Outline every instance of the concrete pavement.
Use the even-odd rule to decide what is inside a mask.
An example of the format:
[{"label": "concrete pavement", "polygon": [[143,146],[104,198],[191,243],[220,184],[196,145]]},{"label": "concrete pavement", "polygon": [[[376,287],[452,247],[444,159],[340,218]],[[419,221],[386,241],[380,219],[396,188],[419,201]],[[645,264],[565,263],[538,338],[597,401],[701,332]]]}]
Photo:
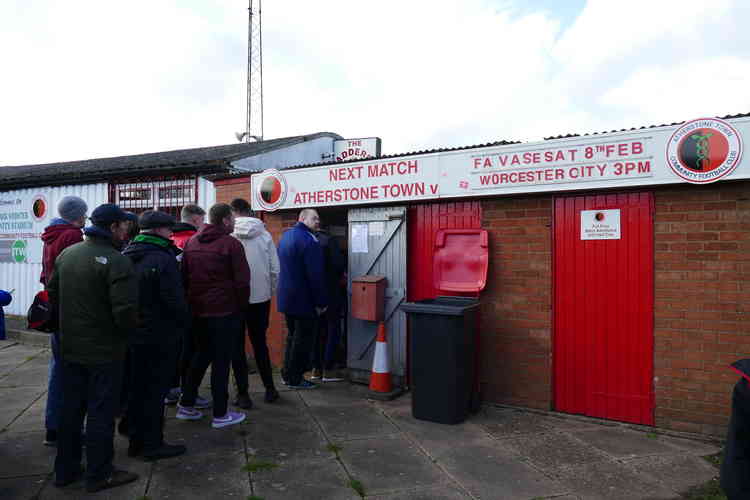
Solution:
[{"label": "concrete pavement", "polygon": [[[409,395],[392,402],[374,402],[366,399],[366,387],[334,382],[312,391],[283,391],[279,402],[265,405],[259,392],[254,395],[255,407],[241,426],[212,430],[208,416],[198,423],[174,420],[174,408],[169,408],[166,432],[167,440],[186,444],[188,455],[150,464],[126,457],[127,441],[117,436],[115,465],[142,475],[136,483],[93,495],[86,494],[82,482],[60,490],[53,486],[51,475],[55,449],[42,446],[49,349],[0,340],[0,499],[76,499],[80,498],[135,499],[325,499],[430,500],[455,499],[660,499],[679,498],[679,493],[714,477],[717,470],[700,457],[718,452],[715,444],[638,430],[611,422],[506,408],[486,407],[462,425],[448,426],[412,419]],[[251,388],[258,391],[261,386],[256,376],[252,376]]]}]

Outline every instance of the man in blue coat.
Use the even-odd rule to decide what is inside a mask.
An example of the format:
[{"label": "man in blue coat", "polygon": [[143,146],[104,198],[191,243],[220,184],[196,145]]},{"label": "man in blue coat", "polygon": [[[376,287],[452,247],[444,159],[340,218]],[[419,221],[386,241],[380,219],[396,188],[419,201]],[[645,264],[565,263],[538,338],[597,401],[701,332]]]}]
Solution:
[{"label": "man in blue coat", "polygon": [[316,210],[306,209],[300,213],[298,223],[284,234],[279,243],[278,253],[280,265],[280,272],[278,288],[278,311],[285,314],[288,332],[282,377],[291,388],[300,389],[310,389],[318,386],[302,378],[308,362],[309,362],[319,316],[326,311],[328,303],[326,288],[324,254],[315,233],[320,230],[320,219]]}]

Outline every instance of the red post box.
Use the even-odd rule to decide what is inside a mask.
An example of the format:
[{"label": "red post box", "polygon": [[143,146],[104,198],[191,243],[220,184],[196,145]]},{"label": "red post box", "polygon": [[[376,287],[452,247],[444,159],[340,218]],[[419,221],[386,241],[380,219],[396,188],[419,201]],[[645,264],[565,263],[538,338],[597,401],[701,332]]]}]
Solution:
[{"label": "red post box", "polygon": [[352,279],[352,287],[351,310],[352,317],[362,320],[371,321],[382,321],[384,314],[384,297],[387,280],[384,276],[366,275]]}]

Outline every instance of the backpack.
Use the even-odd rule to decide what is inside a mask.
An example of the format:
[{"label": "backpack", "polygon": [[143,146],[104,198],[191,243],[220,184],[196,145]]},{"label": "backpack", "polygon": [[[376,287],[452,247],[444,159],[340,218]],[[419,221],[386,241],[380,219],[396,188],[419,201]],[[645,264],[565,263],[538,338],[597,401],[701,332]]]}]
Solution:
[{"label": "backpack", "polygon": [[44,290],[37,293],[27,313],[27,318],[28,328],[44,332],[52,332],[54,329],[52,318],[52,307],[49,301],[48,292]]}]

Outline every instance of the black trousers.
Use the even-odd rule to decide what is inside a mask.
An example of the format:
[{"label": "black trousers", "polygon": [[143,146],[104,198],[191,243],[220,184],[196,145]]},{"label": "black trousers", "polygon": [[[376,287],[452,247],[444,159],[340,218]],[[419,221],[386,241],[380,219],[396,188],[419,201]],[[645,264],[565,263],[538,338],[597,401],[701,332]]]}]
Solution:
[{"label": "black trousers", "polygon": [[57,481],[62,482],[71,480],[77,476],[80,470],[82,458],[82,439],[81,430],[86,416],[86,480],[90,483],[108,478],[113,470],[113,457],[114,419],[119,407],[123,362],[119,361],[104,364],[88,365],[62,360],[62,409],[59,429],[55,470]]},{"label": "black trousers", "polygon": [[179,354],[175,372],[170,383],[170,388],[182,388],[183,390],[187,380],[187,376],[195,351],[195,337],[193,325],[191,324],[185,328],[176,350]]},{"label": "black trousers", "polygon": [[236,349],[237,339],[243,327],[243,320],[241,314],[233,314],[229,316],[193,318],[196,349],[189,368],[187,383],[182,396],[182,405],[187,406],[194,406],[198,388],[209,365],[212,365],[211,378],[211,387],[213,402],[213,417],[222,417],[227,414],[228,404],[228,382],[230,366]]},{"label": "black trousers", "polygon": [[[244,321],[253,350],[254,356],[261,379],[266,390],[275,389],[274,384],[266,334],[269,323],[270,308],[271,302],[267,301],[261,303],[249,304],[245,312]],[[248,368],[244,345],[244,329],[238,339],[238,345],[236,349],[236,356],[232,363],[232,368],[234,372],[238,390],[240,394],[249,392],[248,375]]]},{"label": "black trousers", "polygon": [[288,332],[285,349],[284,370],[283,376],[290,385],[299,385],[302,381],[304,373],[310,361],[315,337],[318,320],[314,318],[305,318],[285,315]]},{"label": "black trousers", "polygon": [[131,375],[130,388],[130,397],[128,405],[128,424],[131,442],[142,447],[144,451],[150,451],[159,447],[163,442],[163,429],[164,399],[170,387],[171,379],[177,363],[177,357],[178,347],[176,343],[166,344],[139,344],[130,346],[130,371]]}]

